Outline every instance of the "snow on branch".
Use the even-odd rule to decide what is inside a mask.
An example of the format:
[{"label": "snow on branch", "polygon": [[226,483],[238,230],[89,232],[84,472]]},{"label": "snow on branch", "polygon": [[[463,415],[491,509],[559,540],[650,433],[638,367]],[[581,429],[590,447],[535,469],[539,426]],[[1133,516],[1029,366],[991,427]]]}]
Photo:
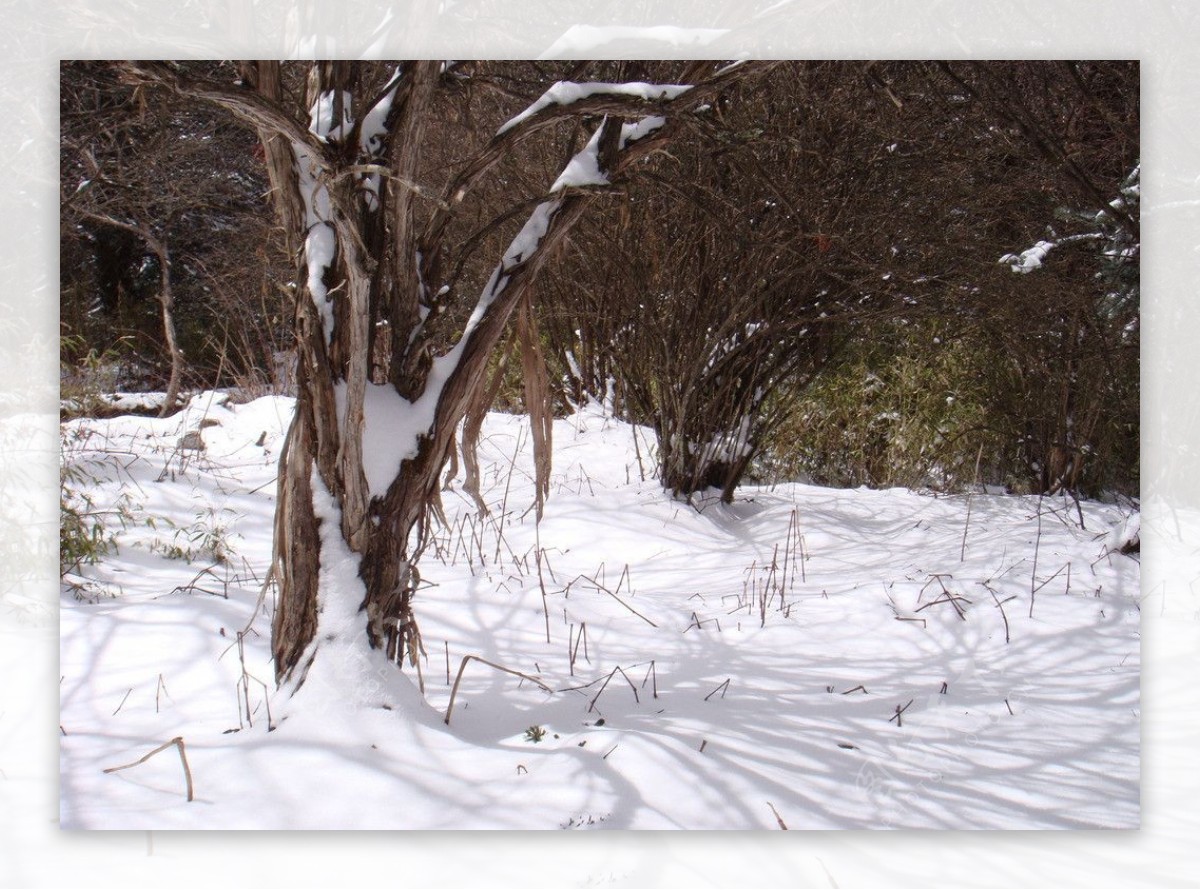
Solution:
[{"label": "snow on branch", "polygon": [[628,146],[645,138],[663,127],[666,123],[666,118],[661,116],[647,116],[636,122],[623,124],[619,142],[619,149],[623,150]]},{"label": "snow on branch", "polygon": [[1140,201],[1140,162],[1133,169],[1122,183],[1118,196],[1096,214],[1095,221],[1102,225],[1110,222],[1124,214],[1136,214]]},{"label": "snow on branch", "polygon": [[[601,168],[599,156],[601,135],[603,127],[597,129],[585,147],[570,160],[550,189],[551,194],[566,188],[577,188],[608,185],[610,181],[608,174]],[[648,116],[636,122],[623,124],[618,139],[618,150],[622,150],[654,133],[665,125],[667,118],[660,116]]]},{"label": "snow on branch", "polygon": [[1041,267],[1047,254],[1056,247],[1058,243],[1044,240],[1018,254],[1006,254],[999,259],[1000,263],[1009,265],[1014,273],[1027,274]]},{"label": "snow on branch", "polygon": [[[309,110],[310,120],[310,131],[319,139],[326,142],[342,142],[354,126],[351,114],[353,95],[347,90],[336,91],[331,90],[322,92]],[[340,105],[340,119],[335,125],[334,118],[338,113]]]},{"label": "snow on branch", "polygon": [[1127,232],[1113,231],[1113,224],[1120,226],[1120,218],[1135,217],[1140,201],[1140,163],[1126,177],[1120,187],[1118,196],[1094,214],[1080,215],[1091,224],[1103,227],[1105,230],[1085,233],[1052,240],[1043,240],[1018,254],[1007,254],[1001,257],[998,262],[1009,265],[1014,273],[1027,274],[1041,268],[1050,251],[1069,244],[1102,241],[1109,241],[1112,246],[1104,253],[1109,258],[1126,259],[1136,256],[1138,251],[1136,236]]},{"label": "snow on branch", "polygon": [[1019,274],[1028,274],[1040,268],[1049,252],[1057,248],[1073,243],[1102,240],[1106,237],[1104,233],[1097,232],[1065,237],[1054,241],[1044,240],[1018,254],[1007,254],[1001,257],[998,262],[1009,265],[1012,271]]},{"label": "snow on branch", "polygon": [[[367,161],[375,161],[381,157],[384,150],[387,131],[387,121],[400,85],[402,69],[398,66],[392,77],[385,86],[383,95],[368,110],[364,115],[360,126],[359,139],[359,151]],[[378,172],[363,173],[362,182],[363,199],[368,209],[373,211],[379,209],[380,176]]]},{"label": "snow on branch", "polygon": [[500,136],[543,110],[552,106],[566,107],[595,96],[619,96],[630,97],[649,103],[674,100],[693,88],[689,85],[671,84],[651,84],[643,82],[631,82],[617,83],[595,82],[578,83],[560,80],[554,84],[537,100],[523,111],[501,126],[496,135]]},{"label": "snow on branch", "polygon": [[601,186],[610,183],[607,174],[600,168],[599,145],[602,128],[598,128],[584,148],[572,157],[551,187],[549,192],[554,193],[569,187]]},{"label": "snow on branch", "polygon": [[[561,205],[561,199],[555,198],[540,203],[510,244],[501,261],[496,267],[483,291],[465,328],[462,340],[466,339],[498,297],[502,294],[510,279],[512,271],[519,265],[528,261],[537,250],[550,227],[550,223]],[[559,181],[570,172],[579,157],[587,152],[586,148],[569,162]],[[579,167],[585,167],[586,163],[580,162]],[[556,181],[555,188],[560,187]]]},{"label": "snow on branch", "polygon": [[380,157],[384,146],[384,137],[387,131],[386,122],[389,115],[400,84],[402,69],[398,65],[396,70],[384,88],[383,94],[363,116],[359,137],[359,146],[363,156],[372,159]]}]

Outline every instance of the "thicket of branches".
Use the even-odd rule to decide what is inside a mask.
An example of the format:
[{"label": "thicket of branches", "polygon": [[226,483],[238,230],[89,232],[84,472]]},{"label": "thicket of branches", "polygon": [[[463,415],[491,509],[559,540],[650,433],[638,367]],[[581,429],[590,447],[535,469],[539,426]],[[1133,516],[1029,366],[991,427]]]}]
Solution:
[{"label": "thicket of branches", "polygon": [[288,327],[291,265],[281,253],[266,197],[267,182],[256,138],[242,127],[231,126],[228,116],[205,106],[179,103],[162,91],[130,88],[106,62],[65,62],[61,74],[61,324],[66,346],[64,358],[76,363],[88,354],[108,356],[111,382],[125,389],[171,389],[171,404],[181,386],[278,384],[284,356],[292,347]]},{"label": "thicket of branches", "polygon": [[[609,399],[619,415],[655,427],[661,482],[685,496],[715,485],[728,499],[743,479],[809,478],[831,484],[959,486],[980,480],[1020,491],[1136,492],[1138,483],[1138,67],[1125,62],[875,63],[795,62],[682,114],[677,137],[639,163],[637,175],[593,198],[597,207],[573,228],[530,291],[509,359],[487,392],[519,409],[532,397],[563,411],[586,398]],[[287,384],[279,357],[288,351],[297,266],[269,206],[270,176],[255,134],[216,106],[190,102],[151,84],[131,85],[102,63],[68,63],[62,67],[62,319],[72,361],[89,351],[123,350],[122,386]],[[584,65],[494,63],[459,69],[432,101],[416,181],[403,184],[419,213],[432,212],[444,172],[458,167],[500,123],[557,79],[576,79]],[[467,292],[483,288],[497,254],[602,117],[581,117],[520,157],[505,157],[441,236],[456,248],[445,277]],[[673,70],[653,63],[609,63],[588,68],[588,78],[660,81]],[[471,307],[447,302],[444,331],[455,331]],[[212,63],[196,72],[233,83],[241,71]],[[303,96],[303,72],[285,68],[282,88]],[[382,89],[393,68],[381,64],[364,75]],[[390,374],[383,348],[373,352],[377,381]],[[516,386],[549,370],[541,387]]]},{"label": "thicket of branches", "polygon": [[656,427],[660,476],[682,494],[716,485],[727,499],[746,473],[766,480],[807,477],[824,483],[956,487],[979,481],[1022,491],[1136,492],[1138,476],[1138,76],[1134,63],[796,63],[766,91],[736,93],[693,121],[691,139],[672,149],[671,163],[625,198],[621,212],[592,221],[543,291],[542,309],[574,399],[614,388],[626,415]]}]

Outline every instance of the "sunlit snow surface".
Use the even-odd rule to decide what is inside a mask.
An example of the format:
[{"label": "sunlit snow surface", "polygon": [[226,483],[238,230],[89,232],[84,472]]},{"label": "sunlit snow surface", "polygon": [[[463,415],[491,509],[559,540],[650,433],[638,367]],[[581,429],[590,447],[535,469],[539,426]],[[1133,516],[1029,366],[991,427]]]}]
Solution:
[{"label": "sunlit snow surface", "polygon": [[[1108,548],[1120,542],[1128,510],[1084,502],[1082,530],[1072,502],[1035,498],[830,489],[801,485],[741,489],[733,505],[704,502],[698,510],[668,497],[650,477],[652,436],[589,409],[556,424],[552,493],[539,529],[534,523],[531,451],[523,418],[492,414],[483,429],[483,494],[493,513],[481,518],[455,485],[443,494],[450,527],[439,530],[423,561],[418,613],[425,650],[423,699],[412,667],[401,673],[365,647],[355,566],[336,536],[326,536],[321,647],[299,693],[274,692],[269,652],[271,594],[245,635],[270,558],[275,466],[293,403],[274,397],[234,406],[208,393],[168,420],[126,417],[72,425],[90,433],[67,451],[91,476],[95,508],[124,510],[119,551],[63,587],[61,624],[61,811],[63,827],[102,829],[356,828],[659,829],[946,828],[1133,828],[1139,824],[1139,563]],[[180,758],[174,746],[131,768],[108,774],[177,736],[183,738],[196,792],[188,803]],[[474,659],[467,664],[448,727],[444,722],[454,677],[468,654],[542,680],[554,693]],[[178,447],[191,430],[200,430],[204,451]]]}]

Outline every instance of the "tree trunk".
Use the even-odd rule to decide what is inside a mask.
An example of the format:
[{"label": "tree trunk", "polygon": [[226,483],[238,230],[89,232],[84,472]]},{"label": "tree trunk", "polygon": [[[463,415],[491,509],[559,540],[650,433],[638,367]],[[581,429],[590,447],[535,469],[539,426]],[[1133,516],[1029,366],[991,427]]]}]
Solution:
[{"label": "tree trunk", "polygon": [[174,294],[171,283],[170,253],[165,240],[155,237],[148,232],[144,232],[143,236],[158,260],[160,268],[160,286],[159,299],[164,332],[164,337],[171,364],[169,380],[166,395],[159,416],[166,417],[177,408],[181,388],[184,363],[184,356],[178,345],[174,315]]},{"label": "tree trunk", "polygon": [[[160,63],[125,63],[129,74],[222,105],[259,129],[279,216],[299,261],[295,325],[298,357],[296,412],[281,459],[275,527],[275,557],[279,594],[272,635],[277,681],[300,683],[324,638],[322,572],[335,557],[326,523],[338,520],[337,536],[358,562],[362,619],[370,646],[383,649],[390,661],[415,660],[421,645],[412,610],[428,525],[439,503],[439,479],[464,411],[486,381],[486,364],[517,305],[597,192],[614,184],[631,165],[665,143],[669,109],[695,105],[754,68],[693,63],[684,71],[686,86],[569,85],[565,92],[551,91],[502,128],[452,176],[419,226],[417,200],[431,197],[419,181],[433,98],[443,70],[439,62],[405,63],[367,102],[360,101],[366,75],[360,63],[324,62],[312,65],[304,104],[309,125],[284,108],[279,62],[244,63],[243,90],[189,77],[183,69]],[[456,285],[455,257],[445,243],[449,222],[471,189],[522,141],[558,122],[584,115],[605,115],[587,146],[571,159],[499,260],[455,346],[435,357],[430,326]],[[622,125],[625,113],[641,118],[636,124]],[[370,479],[363,453],[372,448]]]},{"label": "tree trunk", "polygon": [[166,395],[158,416],[165,417],[177,408],[181,387],[185,358],[178,346],[174,316],[174,294],[170,277],[171,257],[166,238],[156,235],[148,223],[142,220],[128,222],[84,208],[75,208],[81,216],[116,230],[129,233],[141,239],[155,256],[160,268],[159,300],[165,343],[170,363],[169,377]]}]

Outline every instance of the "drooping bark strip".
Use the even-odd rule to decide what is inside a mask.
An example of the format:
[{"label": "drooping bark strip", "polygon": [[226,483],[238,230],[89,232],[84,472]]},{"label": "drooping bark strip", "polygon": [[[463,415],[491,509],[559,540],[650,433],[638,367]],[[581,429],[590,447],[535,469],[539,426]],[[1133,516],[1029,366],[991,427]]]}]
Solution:
[{"label": "drooping bark strip", "polygon": [[[319,617],[320,538],[312,487],[318,480],[340,509],[342,538],[359,557],[368,640],[396,662],[415,657],[420,645],[412,610],[426,526],[438,501],[439,478],[465,410],[486,382],[487,361],[548,258],[559,248],[594,197],[629,174],[634,164],[664,144],[675,125],[675,112],[700,104],[757,67],[752,64],[689,63],[676,85],[560,83],[502,128],[437,191],[419,182],[435,93],[446,75],[442,62],[404,62],[386,82],[370,83],[363,63],[314,62],[301,109],[289,109],[279,62],[242,63],[242,85],[233,87],[194,75],[184,66],[149,62],[123,64],[127,76],[221,105],[257,129],[263,144],[275,207],[297,261],[298,295],[295,320],[298,391],[296,412],[280,467],[274,550],[280,589],[273,629],[277,679],[284,681],[313,657]],[[571,159],[500,260],[453,349],[436,356],[428,322],[456,292],[456,247],[446,243],[451,222],[467,195],[524,141],[564,120],[603,115],[588,146]],[[368,392],[409,420],[390,481],[369,480],[363,456]]]}]

